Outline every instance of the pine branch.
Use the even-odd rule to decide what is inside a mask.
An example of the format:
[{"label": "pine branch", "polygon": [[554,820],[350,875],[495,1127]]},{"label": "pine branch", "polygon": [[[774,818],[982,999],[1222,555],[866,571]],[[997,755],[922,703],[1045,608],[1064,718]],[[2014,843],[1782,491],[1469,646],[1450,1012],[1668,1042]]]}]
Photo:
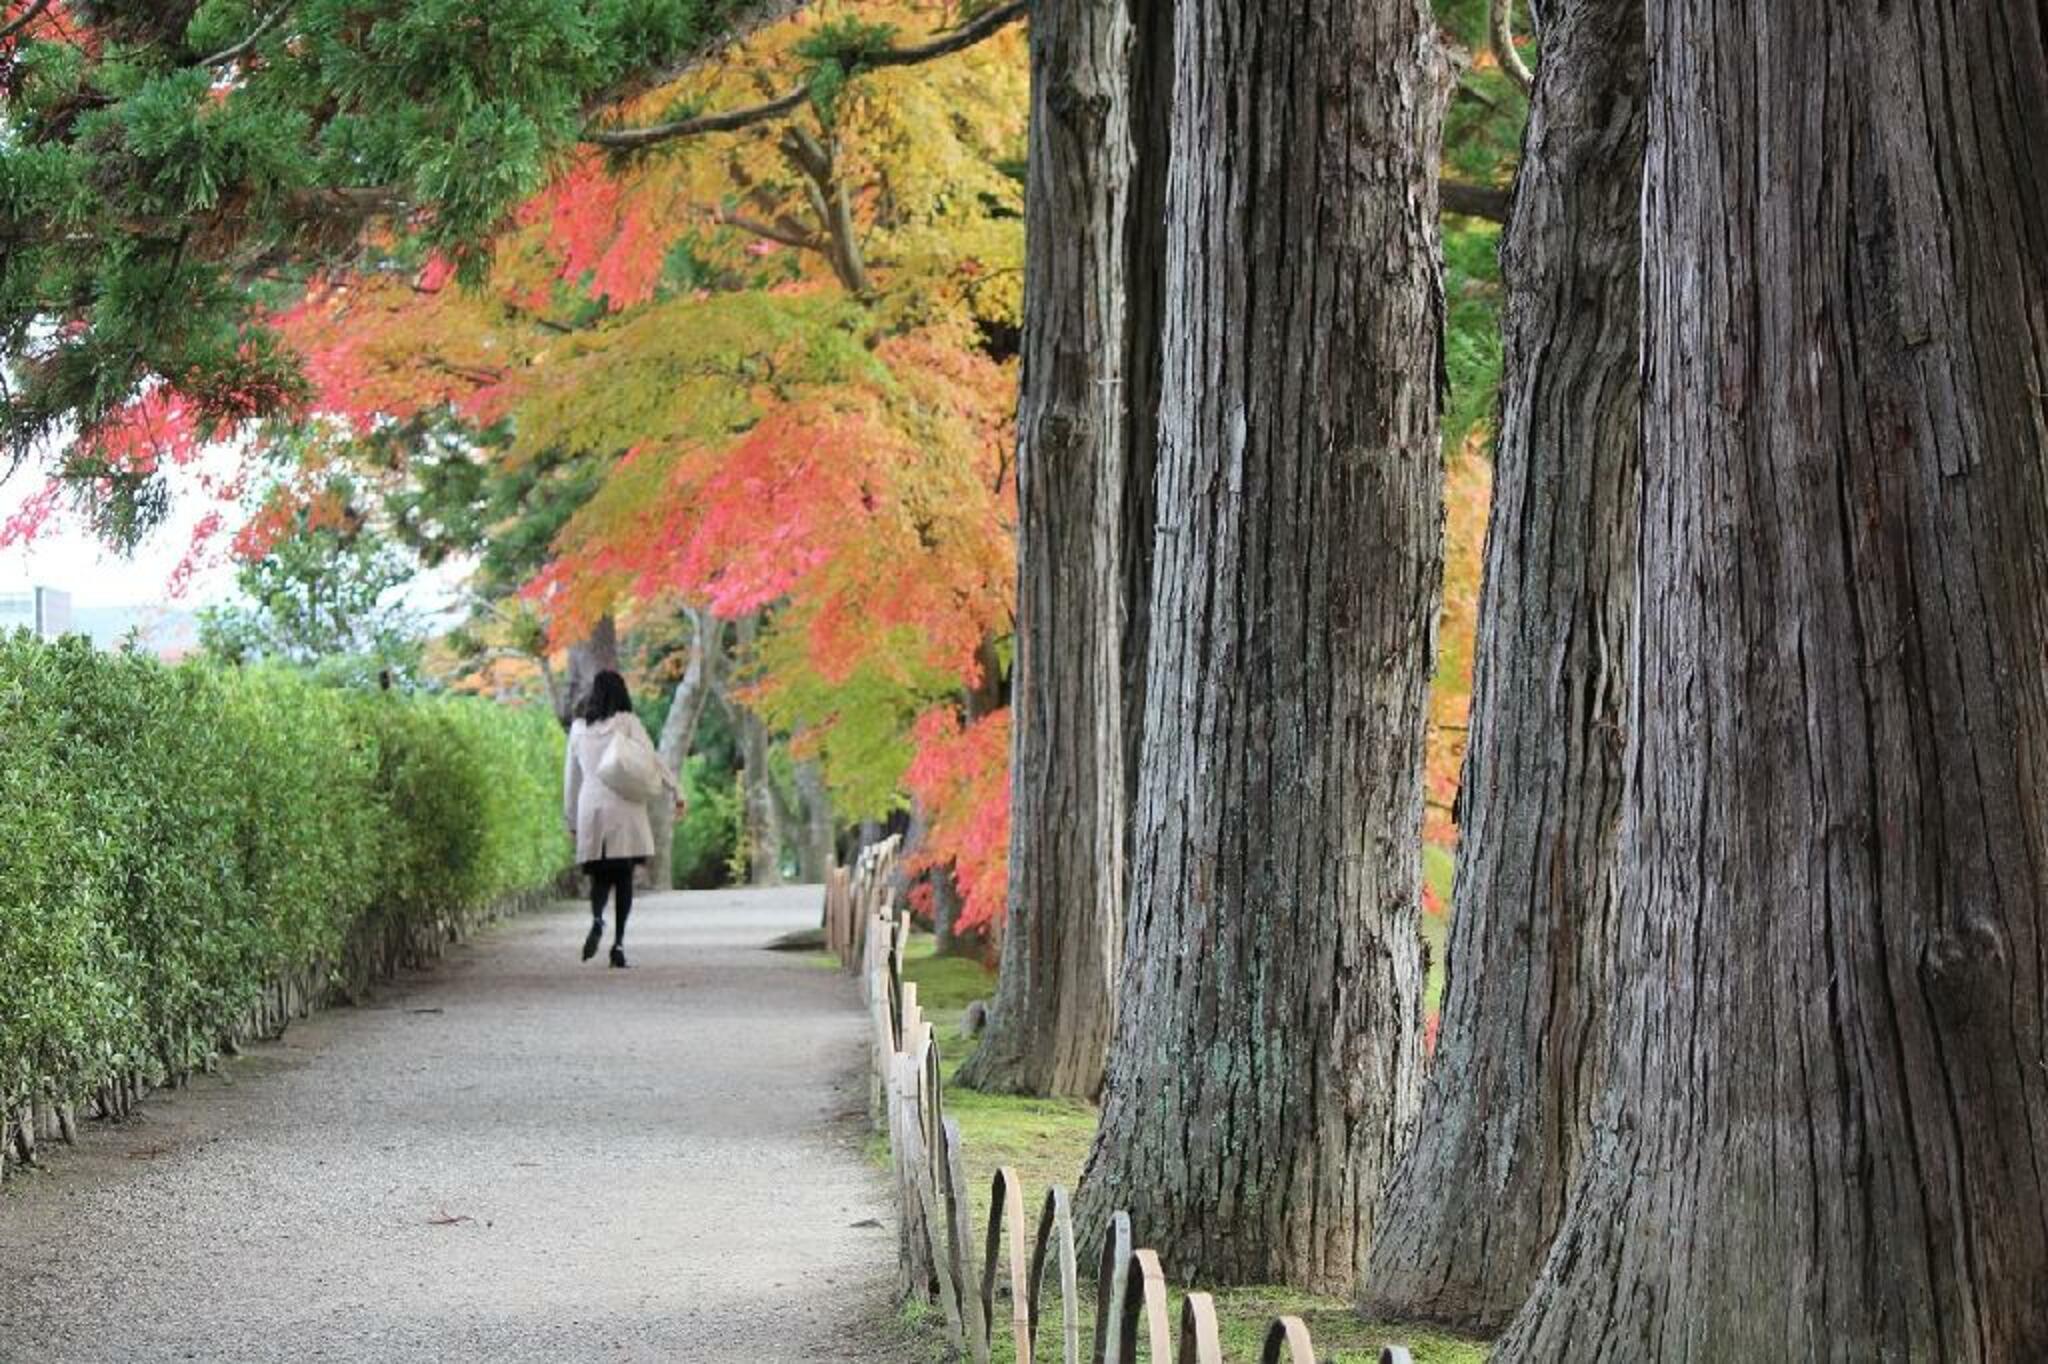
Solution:
[{"label": "pine branch", "polygon": [[618,129],[587,129],[579,138],[583,142],[616,149],[636,149],[675,139],[712,132],[732,131],[791,113],[802,107],[808,98],[808,88],[799,88],[775,100],[717,114],[700,116],[649,127]]},{"label": "pine branch", "polygon": [[[808,87],[801,86],[776,99],[735,110],[689,118],[641,128],[586,128],[580,139],[586,143],[617,149],[641,148],[679,138],[712,132],[731,131],[786,115],[801,107],[809,97]],[[1029,13],[1029,0],[1011,0],[940,37],[921,44],[866,53],[861,57],[861,71],[918,64],[944,57],[978,44]]]}]

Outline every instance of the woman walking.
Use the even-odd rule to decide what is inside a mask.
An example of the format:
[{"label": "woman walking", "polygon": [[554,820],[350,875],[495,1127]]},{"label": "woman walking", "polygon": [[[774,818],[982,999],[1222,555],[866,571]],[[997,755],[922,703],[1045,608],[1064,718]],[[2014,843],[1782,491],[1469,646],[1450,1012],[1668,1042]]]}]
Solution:
[{"label": "woman walking", "polygon": [[656,851],[647,807],[655,799],[673,800],[680,815],[685,807],[675,779],[658,756],[644,726],[633,711],[625,681],[617,671],[597,672],[584,707],[570,730],[565,761],[564,794],[565,818],[576,840],[576,858],[590,878],[592,922],[581,953],[585,961],[594,956],[602,940],[606,899],[614,903],[614,931],[609,963],[616,968],[627,967],[622,940],[631,910],[635,869]]}]

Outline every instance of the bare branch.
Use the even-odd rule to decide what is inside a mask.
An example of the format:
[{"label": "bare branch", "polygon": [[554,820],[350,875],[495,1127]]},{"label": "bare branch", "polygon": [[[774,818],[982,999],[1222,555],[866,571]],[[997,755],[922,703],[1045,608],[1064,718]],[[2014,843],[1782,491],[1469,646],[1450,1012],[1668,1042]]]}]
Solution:
[{"label": "bare branch", "polygon": [[1440,186],[1441,209],[1445,212],[1474,217],[1497,223],[1506,222],[1511,192],[1505,187],[1445,179]]},{"label": "bare branch", "polygon": [[721,113],[701,116],[643,128],[611,129],[586,129],[579,140],[595,145],[621,149],[640,148],[679,138],[712,132],[731,131],[788,114],[802,107],[808,97],[808,89],[800,88],[774,100]]},{"label": "bare branch", "polygon": [[888,49],[868,55],[864,60],[866,69],[918,64],[964,50],[994,35],[1009,24],[1026,16],[1030,8],[1028,0],[1013,0],[1006,4],[995,7],[944,35],[921,45],[898,49]]},{"label": "bare branch", "polygon": [[1477,87],[1472,85],[1461,76],[1454,91],[1454,97],[1471,100],[1492,112],[1499,113],[1502,108],[1501,102],[1494,99]]},{"label": "bare branch", "polygon": [[797,228],[769,224],[720,208],[713,208],[708,211],[715,222],[739,229],[768,240],[799,249],[824,252],[827,248],[825,242],[814,234],[806,233]]},{"label": "bare branch", "polygon": [[220,52],[203,60],[199,65],[209,67],[225,65],[238,59],[253,49],[257,42],[281,20],[289,8],[288,4],[280,3],[241,40]]},{"label": "bare branch", "polygon": [[[731,131],[791,113],[808,100],[808,88],[802,86],[776,99],[740,109],[641,128],[586,128],[580,139],[586,143],[620,149],[641,148],[677,138],[712,132]],[[917,64],[953,54],[977,44],[1028,14],[1030,0],[1011,0],[940,37],[913,46],[883,49],[863,56],[862,71]]]},{"label": "bare branch", "polygon": [[828,132],[828,141],[822,144],[798,123],[786,127],[781,144],[785,155],[805,177],[807,196],[826,234],[823,244],[836,276],[848,291],[859,298],[870,294],[869,276],[845,183],[836,173],[837,138]]},{"label": "bare branch", "polygon": [[1526,96],[1531,90],[1533,81],[1532,73],[1524,63],[1514,44],[1512,28],[1512,13],[1514,0],[1492,0],[1489,29],[1490,45],[1503,70]]}]

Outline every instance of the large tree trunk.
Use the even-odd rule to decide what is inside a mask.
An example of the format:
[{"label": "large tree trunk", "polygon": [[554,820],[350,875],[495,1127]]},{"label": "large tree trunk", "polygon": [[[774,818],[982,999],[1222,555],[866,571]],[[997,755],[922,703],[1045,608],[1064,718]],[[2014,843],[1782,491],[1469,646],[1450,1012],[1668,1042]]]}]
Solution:
[{"label": "large tree trunk", "polygon": [[620,671],[617,630],[614,618],[608,614],[599,619],[587,638],[571,646],[569,652],[567,682],[558,699],[558,718],[565,727],[571,724],[587,698],[592,681],[598,671]]},{"label": "large tree trunk", "polygon": [[[1131,0],[1134,32],[1130,67],[1134,153],[1124,230],[1126,311],[1123,387],[1128,396],[1124,428],[1123,507],[1120,571],[1125,615],[1121,639],[1124,890],[1127,894],[1146,709],[1152,579],[1156,528],[1159,419],[1163,377],[1162,333],[1165,283],[1167,183],[1170,166],[1175,0]],[[1123,931],[1120,894],[1116,945],[1121,952]]]},{"label": "large tree trunk", "polygon": [[749,883],[755,886],[777,886],[784,883],[780,859],[785,842],[782,815],[770,767],[768,734],[761,720],[753,711],[740,706],[737,710],[742,766],[742,783],[749,857]]},{"label": "large tree trunk", "polygon": [[1442,1025],[1417,1130],[1390,1183],[1363,1292],[1368,1314],[1497,1331],[1524,1301],[1558,1224],[1599,1087],[1616,926],[1611,877],[1623,779],[1621,741],[1636,538],[1640,394],[1638,375],[1640,208],[1645,69],[1642,0],[1570,0],[1546,8],[1543,51],[1502,260],[1507,286],[1505,380],[1481,603],[1470,740],[1459,799],[1460,856]]},{"label": "large tree trunk", "polygon": [[955,929],[962,909],[962,899],[950,865],[931,868],[926,874],[932,894],[934,949],[939,956],[960,954],[963,938]]},{"label": "large tree trunk", "polygon": [[831,799],[820,764],[815,760],[806,760],[795,765],[795,781],[802,808],[803,827],[798,856],[800,879],[806,883],[822,883],[827,879],[836,861],[836,829]]},{"label": "large tree trunk", "polygon": [[[778,886],[782,884],[781,855],[785,842],[781,809],[770,765],[770,739],[764,723],[752,709],[734,703],[728,706],[736,727],[742,768],[740,777],[751,886]],[[760,617],[751,615],[737,623],[737,647],[742,658],[750,658],[760,627]]]},{"label": "large tree trunk", "polygon": [[1645,399],[1640,638],[1620,861],[1623,916],[1609,1101],[1542,1279],[1496,1357],[1508,1360],[2036,1360],[2048,1358],[2048,961],[2048,434],[2042,407],[2048,359],[2048,16],[2034,0],[1730,6],[1703,0],[1650,0],[1651,93],[1644,212]]},{"label": "large tree trunk", "polygon": [[1125,673],[1128,561],[1150,528],[1125,501],[1131,426],[1151,421],[1151,409],[1131,411],[1130,334],[1156,323],[1131,309],[1134,117],[1159,118],[1152,91],[1133,79],[1133,24],[1126,0],[1049,0],[1035,8],[1032,21],[1033,103],[1029,154],[1027,300],[1018,451],[1019,544],[1018,643],[1013,683],[1012,828],[1001,974],[989,1033],[960,1073],[963,1084],[988,1089],[1091,1098],[1099,1092],[1111,1028],[1121,942],[1127,812]]},{"label": "large tree trunk", "polygon": [[[658,741],[659,754],[680,782],[704,713],[713,695],[722,687],[724,668],[723,622],[709,608],[687,607],[692,629],[689,661],[676,689]],[[651,812],[656,850],[651,866],[652,885],[663,890],[672,888],[675,810],[665,802],[657,802]]]},{"label": "large tree trunk", "polygon": [[1348,1288],[1364,1267],[1374,1199],[1418,1098],[1422,977],[1417,920],[1424,722],[1441,567],[1440,298],[1435,161],[1444,85],[1432,20],[1420,0],[1213,0],[1178,12],[1149,697],[1133,859],[1127,970],[1099,1133],[1082,1187],[1087,1223],[1127,1206],[1140,1242],[1158,1247],[1176,1278]]}]

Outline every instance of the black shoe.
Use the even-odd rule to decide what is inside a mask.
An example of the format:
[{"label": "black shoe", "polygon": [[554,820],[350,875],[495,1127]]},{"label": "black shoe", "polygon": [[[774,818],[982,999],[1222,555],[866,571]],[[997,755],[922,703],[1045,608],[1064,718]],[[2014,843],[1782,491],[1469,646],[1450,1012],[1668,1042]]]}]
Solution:
[{"label": "black shoe", "polygon": [[629,964],[621,946],[615,945],[611,948],[609,957],[610,965],[614,968],[626,968]]},{"label": "black shoe", "polygon": [[590,960],[596,953],[601,943],[604,925],[600,918],[594,921],[584,942],[581,956],[584,961]]}]

